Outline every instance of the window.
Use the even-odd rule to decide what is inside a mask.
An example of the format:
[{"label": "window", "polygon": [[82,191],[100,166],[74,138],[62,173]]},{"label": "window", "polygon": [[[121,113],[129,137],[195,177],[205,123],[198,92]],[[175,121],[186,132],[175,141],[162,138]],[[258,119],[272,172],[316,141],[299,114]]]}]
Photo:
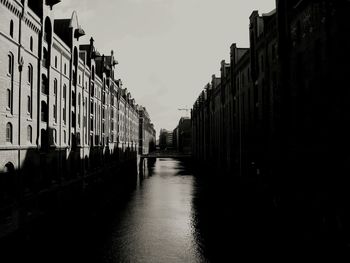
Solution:
[{"label": "window", "polygon": [[53,138],[55,145],[57,142],[57,133],[56,129],[53,129]]},{"label": "window", "polygon": [[8,56],[8,73],[11,77],[13,73],[13,56],[11,52]]},{"label": "window", "polygon": [[11,109],[11,104],[12,106],[11,99],[11,90],[9,89],[8,88],[6,92],[7,102],[7,108],[10,109]]},{"label": "window", "polygon": [[48,95],[48,81],[47,77],[43,74],[42,75],[42,79],[41,92],[44,94]]},{"label": "window", "polygon": [[31,143],[32,143],[32,128],[29,124],[27,127],[27,141]]},{"label": "window", "polygon": [[55,67],[56,69],[58,65],[57,62],[57,56],[55,56]]},{"label": "window", "polygon": [[57,92],[57,79],[54,79],[54,98],[55,96],[54,103],[54,110],[53,115],[54,113],[54,120],[56,124],[57,122],[57,97],[58,99]]},{"label": "window", "polygon": [[14,32],[14,24],[12,19],[10,22],[10,34],[11,38],[13,38]]},{"label": "window", "polygon": [[46,68],[48,68],[49,64],[49,54],[47,49],[45,47],[43,50],[43,56],[42,65]]},{"label": "window", "polygon": [[29,64],[28,69],[28,83],[31,84],[32,84],[33,76],[33,69],[31,64]]},{"label": "window", "polygon": [[64,131],[64,143],[66,143],[66,131]]},{"label": "window", "polygon": [[27,96],[27,110],[28,114],[31,114],[31,96]]},{"label": "window", "polygon": [[65,124],[66,122],[66,96],[67,90],[66,85],[64,85],[63,90],[63,120]]},{"label": "window", "polygon": [[29,113],[31,118],[32,116],[32,105],[33,87],[33,68],[31,64],[29,64],[28,69],[28,81],[30,88],[30,93],[27,97],[27,109],[28,115]]},{"label": "window", "polygon": [[64,64],[64,73],[66,76],[66,64]]},{"label": "window", "polygon": [[63,90],[63,99],[66,100],[66,85],[64,85]]},{"label": "window", "polygon": [[30,51],[33,51],[33,37],[30,37]]},{"label": "window", "polygon": [[46,102],[42,101],[41,102],[41,121],[46,122],[48,121],[48,117],[47,106]]},{"label": "window", "polygon": [[6,128],[6,142],[12,143],[12,125],[11,123],[7,123]]}]

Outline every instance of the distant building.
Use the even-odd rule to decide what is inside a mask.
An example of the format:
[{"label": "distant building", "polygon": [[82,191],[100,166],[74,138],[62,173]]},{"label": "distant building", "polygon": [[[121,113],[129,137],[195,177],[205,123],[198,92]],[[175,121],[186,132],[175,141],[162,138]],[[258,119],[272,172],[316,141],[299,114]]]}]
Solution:
[{"label": "distant building", "polygon": [[160,149],[164,150],[165,149],[173,148],[174,147],[173,140],[173,132],[165,129],[161,129],[160,131],[159,140],[159,145]]},{"label": "distant building", "polygon": [[191,153],[192,147],[192,136],[191,119],[187,117],[182,117],[179,122],[178,126],[173,130],[173,144],[175,149],[180,152],[187,153]]}]

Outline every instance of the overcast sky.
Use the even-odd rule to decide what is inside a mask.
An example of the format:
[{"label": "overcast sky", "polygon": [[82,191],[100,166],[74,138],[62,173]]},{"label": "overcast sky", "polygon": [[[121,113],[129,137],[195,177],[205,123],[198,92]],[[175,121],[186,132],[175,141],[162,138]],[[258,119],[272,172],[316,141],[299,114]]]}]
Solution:
[{"label": "overcast sky", "polygon": [[261,13],[266,13],[275,8],[275,0],[97,0],[64,0],[55,7],[56,18],[69,18],[73,10],[77,10],[79,22],[87,34],[82,40],[87,42],[92,35],[95,40],[96,46],[100,53],[109,54],[112,48],[119,62],[116,73],[138,103],[146,107],[156,128],[158,137],[160,128],[174,129],[180,117],[186,115],[186,111],[178,111],[178,108],[191,108],[194,102],[203,88],[210,80],[212,74],[219,74],[221,59],[229,60],[229,48],[232,43],[237,43],[241,47],[249,47],[248,33],[249,17],[253,10],[257,10]]}]

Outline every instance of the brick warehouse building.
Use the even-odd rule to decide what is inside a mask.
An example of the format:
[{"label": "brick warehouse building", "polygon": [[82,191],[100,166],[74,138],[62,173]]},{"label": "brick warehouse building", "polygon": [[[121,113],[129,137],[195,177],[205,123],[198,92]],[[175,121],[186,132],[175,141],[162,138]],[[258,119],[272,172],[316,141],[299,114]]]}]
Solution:
[{"label": "brick warehouse building", "polygon": [[59,0],[0,0],[0,7],[0,88],[0,122],[3,128],[0,134],[0,237],[17,229],[27,221],[42,213],[53,200],[58,198],[57,190],[64,185],[73,185],[72,191],[79,191],[94,181],[96,173],[127,161],[136,159],[139,141],[139,112],[142,106],[137,105],[130,93],[115,76],[115,69],[117,62],[112,51],[109,55],[101,55],[96,49],[93,38],[87,43],[81,43],[80,38],[86,34],[78,22],[78,18],[75,11],[69,19],[56,19],[54,9]]},{"label": "brick warehouse building", "polygon": [[349,92],[346,87],[347,79],[350,73],[349,60],[349,40],[348,34],[350,27],[347,18],[350,8],[349,1],[297,0],[277,0],[276,9],[269,13],[261,15],[256,11],[252,12],[249,25],[250,48],[237,48],[236,43],[231,46],[231,64],[221,63],[221,76],[217,82],[208,84],[200,94],[192,109],[193,150],[194,158],[216,169],[224,170],[229,174],[253,177],[262,176],[272,185],[278,200],[290,209],[290,219],[301,224],[309,224],[310,229],[316,226],[334,231],[349,230],[349,212],[347,208],[350,202],[348,191],[349,181],[346,177],[350,161],[349,148]]}]

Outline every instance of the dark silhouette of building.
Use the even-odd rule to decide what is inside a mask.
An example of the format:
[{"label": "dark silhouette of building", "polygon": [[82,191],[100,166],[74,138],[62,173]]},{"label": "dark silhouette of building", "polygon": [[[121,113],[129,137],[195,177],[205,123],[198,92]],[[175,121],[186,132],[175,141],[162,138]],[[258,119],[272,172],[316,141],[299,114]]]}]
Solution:
[{"label": "dark silhouette of building", "polygon": [[175,149],[176,150],[182,153],[191,153],[192,147],[192,134],[191,119],[187,117],[183,117],[181,118],[180,118],[178,126],[173,130],[173,145]]},{"label": "dark silhouette of building", "polygon": [[170,149],[172,149],[174,147],[173,138],[173,132],[169,131],[165,129],[161,129],[160,131],[159,140],[159,146],[161,150]]},{"label": "dark silhouette of building", "polygon": [[290,211],[290,218],[294,218],[301,229],[307,225],[313,231],[329,231],[337,234],[348,229],[350,196],[347,188],[349,181],[347,175],[349,160],[349,121],[350,115],[348,103],[350,96],[347,84],[350,71],[349,63],[350,53],[348,49],[350,42],[348,35],[350,25],[346,19],[350,9],[350,2],[343,0],[276,0],[276,9],[269,13],[261,15],[256,11],[251,13],[249,26],[250,48],[238,48],[235,43],[231,47],[230,65],[222,61],[220,78],[213,77],[211,82],[203,90],[194,104],[192,111],[193,155],[195,159],[203,164],[237,176],[265,178],[274,190],[275,200],[280,200]]}]

